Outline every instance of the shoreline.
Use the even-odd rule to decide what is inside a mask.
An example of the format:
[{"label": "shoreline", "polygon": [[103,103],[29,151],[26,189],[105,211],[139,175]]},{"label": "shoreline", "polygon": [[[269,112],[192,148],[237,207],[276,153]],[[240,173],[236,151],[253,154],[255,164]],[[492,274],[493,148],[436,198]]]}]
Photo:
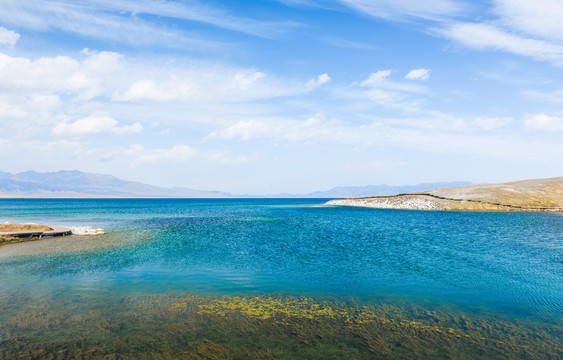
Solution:
[{"label": "shoreline", "polygon": [[72,227],[60,225],[25,224],[5,223],[0,225],[0,230],[4,227],[9,228],[13,231],[0,231],[0,246],[8,244],[12,244],[54,237],[58,237],[74,235],[100,235],[106,232],[100,228],[94,228],[90,226],[74,226]]},{"label": "shoreline", "polygon": [[500,203],[470,199],[462,199],[448,198],[426,193],[414,193],[412,194],[403,194],[360,198],[338,199],[331,200],[325,203],[326,206],[345,206],[384,209],[411,210],[440,211],[468,211],[472,212],[479,211],[522,212],[563,212],[563,208],[559,207],[526,207],[517,205]]}]

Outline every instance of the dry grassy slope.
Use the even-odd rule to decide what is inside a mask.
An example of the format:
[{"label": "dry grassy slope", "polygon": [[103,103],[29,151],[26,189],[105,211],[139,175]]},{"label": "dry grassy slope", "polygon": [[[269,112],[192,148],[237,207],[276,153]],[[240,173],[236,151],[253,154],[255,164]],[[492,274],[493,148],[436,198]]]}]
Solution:
[{"label": "dry grassy slope", "polygon": [[53,229],[49,227],[50,226],[35,224],[26,224],[6,223],[2,223],[4,224],[0,224],[0,232],[5,232],[28,231],[48,231]]},{"label": "dry grassy slope", "polygon": [[[563,208],[563,177],[539,179],[517,181],[497,184],[477,185],[449,188],[445,188],[421,192],[452,199],[470,200],[474,200],[526,207],[527,208]],[[456,210],[495,210],[499,208],[493,205],[481,203],[465,202],[445,201],[444,204],[447,209]]]}]

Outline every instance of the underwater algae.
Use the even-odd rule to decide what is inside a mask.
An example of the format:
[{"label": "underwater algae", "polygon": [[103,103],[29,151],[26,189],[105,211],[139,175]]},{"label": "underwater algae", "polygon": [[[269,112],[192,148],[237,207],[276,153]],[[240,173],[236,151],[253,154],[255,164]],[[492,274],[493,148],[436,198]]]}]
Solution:
[{"label": "underwater algae", "polygon": [[452,309],[432,309],[413,304],[398,305],[389,303],[367,304],[303,296],[266,295],[248,296],[209,296],[185,294],[163,294],[159,295],[139,295],[93,300],[76,295],[57,299],[46,297],[32,299],[14,295],[0,299],[5,308],[0,317],[0,359],[273,359],[412,359],[421,358],[444,359],[554,359],[563,357],[563,328],[557,324],[542,324],[490,314],[477,315]]},{"label": "underwater algae", "polygon": [[61,238],[3,246],[0,254],[0,360],[10,359],[563,359],[563,334],[561,318],[561,216],[553,214],[400,212],[359,209],[295,207],[295,201],[269,201],[90,200],[71,201],[29,201],[0,211],[9,214],[19,211],[27,218],[55,216],[51,222],[77,224],[92,222],[112,230],[97,238]]}]

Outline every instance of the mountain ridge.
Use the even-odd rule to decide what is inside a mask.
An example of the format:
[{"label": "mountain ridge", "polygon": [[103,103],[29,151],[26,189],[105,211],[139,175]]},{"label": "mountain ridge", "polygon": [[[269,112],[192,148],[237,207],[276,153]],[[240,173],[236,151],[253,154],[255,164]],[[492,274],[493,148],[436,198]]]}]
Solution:
[{"label": "mountain ridge", "polygon": [[209,190],[198,190],[180,187],[165,188],[134,181],[122,180],[112,175],[89,173],[73,170],[62,170],[55,172],[38,172],[30,170],[13,174],[6,172],[0,171],[0,197],[15,197],[19,196],[30,197],[167,197],[190,198],[332,198],[355,197],[388,195],[398,192],[412,192],[428,190],[434,187],[439,187],[469,185],[469,182],[447,182],[425,183],[414,185],[393,186],[389,185],[340,186],[327,190],[301,194],[236,195],[225,192]]}]

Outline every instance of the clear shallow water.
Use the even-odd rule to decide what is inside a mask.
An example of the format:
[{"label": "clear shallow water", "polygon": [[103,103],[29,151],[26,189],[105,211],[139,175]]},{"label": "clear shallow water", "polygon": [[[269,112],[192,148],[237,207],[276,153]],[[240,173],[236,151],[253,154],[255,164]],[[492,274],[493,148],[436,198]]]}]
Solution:
[{"label": "clear shallow water", "polygon": [[[0,201],[0,221],[31,222],[68,225],[90,225],[106,229],[107,234],[99,237],[68,237],[0,247],[0,300],[27,299],[12,310],[15,315],[41,303],[59,304],[64,314],[64,305],[72,297],[85,306],[131,297],[172,294],[202,296],[263,295],[329,297],[347,302],[380,303],[399,303],[406,301],[422,308],[450,306],[473,313],[501,314],[508,319],[525,319],[559,326],[563,315],[563,215],[551,213],[478,213],[383,210],[340,207],[317,207],[305,206],[325,201],[285,199],[234,200],[108,199],[67,200],[9,199]],[[115,310],[112,317],[120,317],[120,310]],[[73,308],[72,313],[79,313],[85,309]]]}]

